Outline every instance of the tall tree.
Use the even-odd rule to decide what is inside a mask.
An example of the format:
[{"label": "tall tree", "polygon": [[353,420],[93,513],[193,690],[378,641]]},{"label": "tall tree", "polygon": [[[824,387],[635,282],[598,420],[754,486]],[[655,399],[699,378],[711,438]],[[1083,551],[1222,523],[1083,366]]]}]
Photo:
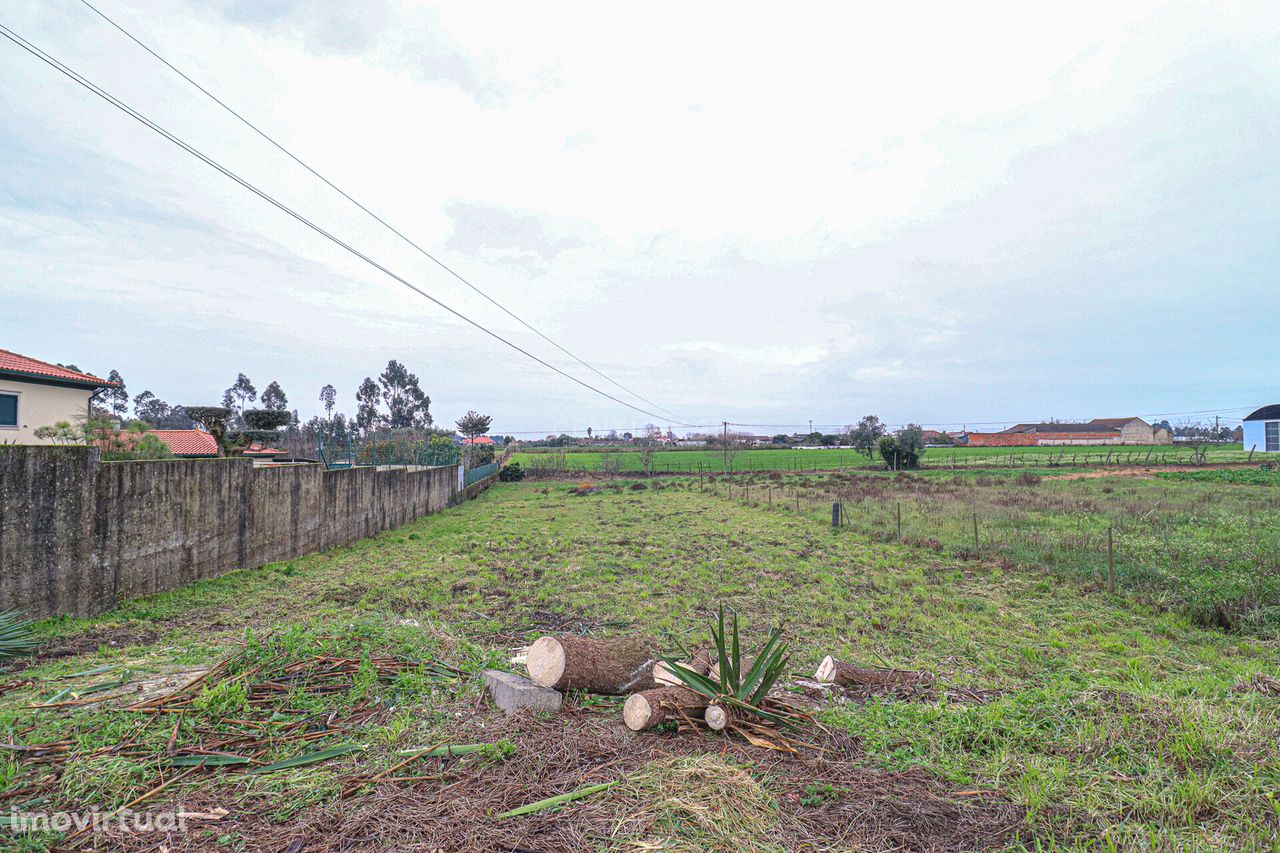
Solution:
[{"label": "tall tree", "polygon": [[123,379],[117,370],[112,369],[108,375],[108,380],[118,384],[107,388],[101,393],[101,398],[118,418],[123,418],[128,410],[129,396]]},{"label": "tall tree", "polygon": [[244,408],[247,402],[254,402],[257,398],[256,388],[245,374],[239,373],[235,382],[229,387],[224,395],[224,405],[230,407],[232,401],[238,401],[239,413],[243,416]]},{"label": "tall tree", "polygon": [[372,378],[366,377],[359,387],[356,394],[357,402],[357,412],[355,418],[355,424],[363,432],[368,432],[375,428],[383,418],[378,408],[382,391]]},{"label": "tall tree", "polygon": [[148,390],[145,390],[134,398],[134,410],[136,417],[153,425],[157,425],[170,413],[171,409],[167,403]]},{"label": "tall tree", "polygon": [[336,388],[331,384],[327,384],[321,389],[319,397],[326,412],[326,417],[332,421],[332,412],[336,405]]},{"label": "tall tree", "polygon": [[287,396],[277,381],[273,380],[264,390],[261,395],[261,403],[265,409],[274,410],[282,410],[287,408],[288,404]]},{"label": "tall tree", "polygon": [[461,418],[455,422],[460,433],[468,438],[473,438],[485,434],[490,430],[491,416],[482,415],[471,409]]},{"label": "tall tree", "polygon": [[429,412],[430,399],[420,388],[418,378],[399,362],[393,359],[389,361],[386,368],[379,378],[382,388],[382,396],[387,408],[387,423],[392,428],[419,427],[428,426],[433,422]]},{"label": "tall tree", "polygon": [[880,437],[884,435],[886,431],[878,416],[868,415],[863,417],[850,433],[850,442],[854,447],[862,452],[870,459],[876,451]]}]

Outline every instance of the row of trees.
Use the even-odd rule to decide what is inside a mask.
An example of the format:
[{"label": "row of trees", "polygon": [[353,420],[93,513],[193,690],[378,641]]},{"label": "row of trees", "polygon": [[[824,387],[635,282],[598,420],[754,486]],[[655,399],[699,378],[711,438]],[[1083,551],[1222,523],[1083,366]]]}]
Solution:
[{"label": "row of trees", "polygon": [[[133,420],[128,417],[131,399],[124,380],[118,371],[111,370],[108,377],[115,385],[100,392],[95,418],[107,421],[105,426],[127,438],[121,443],[139,446],[135,435],[152,428],[187,429],[198,426],[212,434],[225,454],[235,455],[253,444],[273,445],[295,456],[312,456],[319,443],[378,437],[385,443],[398,439],[424,445],[433,442],[452,445],[452,431],[436,428],[430,410],[430,397],[422,390],[419,378],[394,358],[376,378],[366,377],[355,392],[355,416],[351,417],[338,410],[338,391],[332,383],[323,385],[318,398],[326,414],[301,422],[296,409],[289,409],[289,397],[278,381],[272,380],[261,392],[247,374],[241,372],[223,393],[220,406],[172,406],[147,389],[132,398]],[[470,411],[456,422],[458,432],[471,439],[489,432],[492,417]],[[48,429],[60,428],[58,440],[79,441],[86,440],[88,425],[61,424]],[[94,443],[104,445],[104,424],[96,422],[92,429]],[[472,451],[471,456],[484,455],[484,451]]]}]

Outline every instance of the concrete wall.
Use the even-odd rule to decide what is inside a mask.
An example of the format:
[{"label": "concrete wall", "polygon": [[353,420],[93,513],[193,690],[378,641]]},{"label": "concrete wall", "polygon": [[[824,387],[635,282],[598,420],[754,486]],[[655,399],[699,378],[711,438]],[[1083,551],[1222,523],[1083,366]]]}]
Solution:
[{"label": "concrete wall", "polygon": [[203,459],[98,463],[96,449],[77,447],[0,447],[0,610],[16,608],[30,616],[89,615],[106,610],[125,599],[173,589],[232,570],[291,558],[356,540],[444,509],[458,498],[456,466],[410,470],[361,468],[327,471],[317,465],[256,468],[246,459]]},{"label": "concrete wall", "polygon": [[1036,438],[1033,434],[1019,433],[983,433],[969,432],[967,436],[967,446],[976,447],[1024,447],[1037,445]]},{"label": "concrete wall", "polygon": [[42,444],[53,444],[52,440],[43,440],[35,437],[35,430],[43,426],[52,426],[60,421],[66,421],[73,425],[84,419],[88,413],[88,402],[93,389],[57,386],[16,380],[8,376],[0,379],[0,393],[15,394],[18,398],[18,427],[0,426],[0,442],[16,443],[25,445]]},{"label": "concrete wall", "polygon": [[1153,444],[1155,439],[1154,432],[1151,426],[1141,419],[1136,419],[1120,427],[1123,444]]}]

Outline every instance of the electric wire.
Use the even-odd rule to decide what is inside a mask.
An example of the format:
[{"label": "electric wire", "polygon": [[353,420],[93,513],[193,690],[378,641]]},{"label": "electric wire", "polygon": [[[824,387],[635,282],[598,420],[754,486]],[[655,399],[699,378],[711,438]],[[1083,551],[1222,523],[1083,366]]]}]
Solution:
[{"label": "electric wire", "polygon": [[386,229],[507,315],[581,365],[637,399],[673,418],[680,417],[615,380],[560,344],[514,313],[469,280],[338,186],[275,139],[162,56],[87,0],[80,0],[84,5],[141,48],[308,172],[380,224]]},{"label": "electric wire", "polygon": [[[477,329],[569,380],[610,400],[640,413],[659,420],[667,420],[660,415],[621,399],[570,374],[463,314],[378,262],[195,148],[27,40],[5,25],[0,23],[0,35],[149,128],[249,191],[376,269]],[[684,427],[692,426],[677,419],[672,422]]]}]

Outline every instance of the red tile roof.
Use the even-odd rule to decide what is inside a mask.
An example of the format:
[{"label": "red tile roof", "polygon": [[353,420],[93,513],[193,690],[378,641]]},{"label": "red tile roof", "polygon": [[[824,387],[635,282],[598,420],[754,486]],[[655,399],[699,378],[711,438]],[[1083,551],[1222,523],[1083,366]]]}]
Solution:
[{"label": "red tile roof", "polygon": [[18,354],[7,350],[0,349],[0,373],[16,373],[101,387],[113,386],[117,384],[86,373],[62,367]]},{"label": "red tile roof", "polygon": [[152,435],[168,446],[171,452],[178,456],[186,456],[215,457],[219,455],[219,448],[212,435],[197,429],[156,429],[140,433],[125,431],[117,431],[111,439],[98,440],[98,446],[105,448],[113,445],[117,448],[122,444],[131,450],[144,435]]},{"label": "red tile roof", "polygon": [[154,435],[168,446],[175,455],[184,456],[216,456],[220,453],[217,443],[212,434],[196,429],[153,429],[142,435]]},{"label": "red tile roof", "polygon": [[249,456],[277,456],[284,455],[285,451],[269,447],[265,447],[258,443],[254,443],[242,451],[242,455]]},{"label": "red tile roof", "polygon": [[477,437],[464,439],[460,444],[467,445],[490,445],[494,443],[491,437],[482,435]]}]

